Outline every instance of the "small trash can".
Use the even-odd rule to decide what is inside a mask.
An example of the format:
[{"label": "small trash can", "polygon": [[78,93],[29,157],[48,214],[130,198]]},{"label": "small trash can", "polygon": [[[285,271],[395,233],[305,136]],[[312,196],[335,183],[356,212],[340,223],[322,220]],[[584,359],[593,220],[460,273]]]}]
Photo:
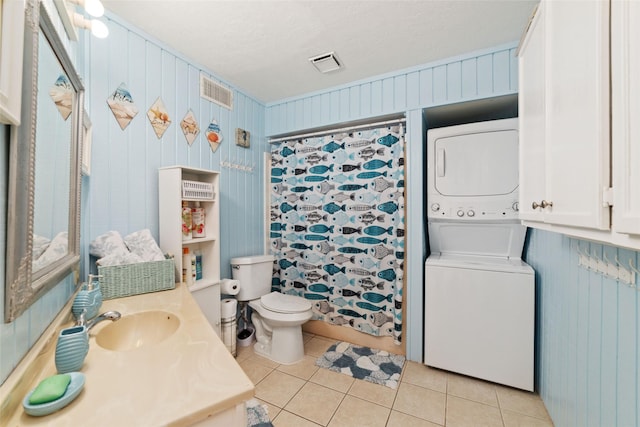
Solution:
[{"label": "small trash can", "polygon": [[253,328],[249,326],[247,326],[247,327],[241,330],[238,334],[238,344],[242,347],[246,347],[250,345],[251,345],[254,340],[254,338],[255,332]]}]

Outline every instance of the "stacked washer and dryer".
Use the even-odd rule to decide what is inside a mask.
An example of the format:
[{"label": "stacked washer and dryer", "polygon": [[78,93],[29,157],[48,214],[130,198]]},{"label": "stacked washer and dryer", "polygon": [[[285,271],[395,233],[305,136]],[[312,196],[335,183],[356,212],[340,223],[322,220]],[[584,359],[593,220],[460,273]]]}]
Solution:
[{"label": "stacked washer and dryer", "polygon": [[534,354],[535,290],[533,269],[521,260],[526,230],[518,219],[518,119],[503,119],[428,130],[427,138],[427,223],[431,253],[425,263],[425,322],[424,361],[426,365],[514,387],[532,391],[534,376]]}]

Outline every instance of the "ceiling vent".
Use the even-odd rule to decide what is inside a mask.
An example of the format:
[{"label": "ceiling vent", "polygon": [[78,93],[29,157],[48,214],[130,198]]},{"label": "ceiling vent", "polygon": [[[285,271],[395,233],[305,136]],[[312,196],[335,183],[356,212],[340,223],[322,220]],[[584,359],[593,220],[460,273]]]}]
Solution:
[{"label": "ceiling vent", "polygon": [[334,71],[339,70],[342,66],[340,62],[334,52],[324,54],[313,57],[308,59],[315,67],[318,71],[322,73],[326,73]]},{"label": "ceiling vent", "polygon": [[200,79],[200,96],[205,99],[231,110],[233,109],[233,95],[232,91],[225,87],[201,74]]}]

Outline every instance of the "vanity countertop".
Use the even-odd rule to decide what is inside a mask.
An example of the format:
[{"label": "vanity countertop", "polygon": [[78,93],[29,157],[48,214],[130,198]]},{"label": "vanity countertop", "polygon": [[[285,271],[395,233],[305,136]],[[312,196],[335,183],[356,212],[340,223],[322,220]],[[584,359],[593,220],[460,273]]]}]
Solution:
[{"label": "vanity countertop", "polygon": [[[30,385],[14,389],[15,396],[10,396],[16,409],[5,426],[38,426],[43,425],[68,426],[86,425],[95,426],[132,426],[189,425],[229,409],[253,397],[254,386],[210,326],[185,285],[177,284],[176,289],[104,301],[100,312],[115,310],[125,316],[139,312],[158,310],[174,313],[182,320],[176,333],[158,344],[129,351],[112,351],[101,348],[96,342],[95,334],[112,322],[107,321],[97,324],[90,332],[90,349],[80,372],[85,374],[85,386],[81,393],[71,404],[57,412],[43,417],[32,417],[25,413],[19,401],[43,379],[56,373],[54,358],[55,338],[50,340],[36,357],[44,367],[36,374],[24,377]],[[58,327],[56,332],[72,324],[68,322]]]}]

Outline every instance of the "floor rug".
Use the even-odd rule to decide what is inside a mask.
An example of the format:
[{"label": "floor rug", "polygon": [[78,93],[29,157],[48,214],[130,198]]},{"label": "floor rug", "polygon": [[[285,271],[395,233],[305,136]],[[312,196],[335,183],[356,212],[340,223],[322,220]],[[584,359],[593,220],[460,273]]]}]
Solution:
[{"label": "floor rug", "polygon": [[357,346],[346,342],[338,342],[330,347],[322,356],[317,359],[316,365],[333,371],[349,375],[355,378],[364,380],[396,389],[397,387],[405,360],[404,356],[395,354],[380,350]]},{"label": "floor rug", "polygon": [[265,406],[260,404],[256,399],[251,399],[246,402],[247,416],[247,427],[273,427],[269,417]]}]

